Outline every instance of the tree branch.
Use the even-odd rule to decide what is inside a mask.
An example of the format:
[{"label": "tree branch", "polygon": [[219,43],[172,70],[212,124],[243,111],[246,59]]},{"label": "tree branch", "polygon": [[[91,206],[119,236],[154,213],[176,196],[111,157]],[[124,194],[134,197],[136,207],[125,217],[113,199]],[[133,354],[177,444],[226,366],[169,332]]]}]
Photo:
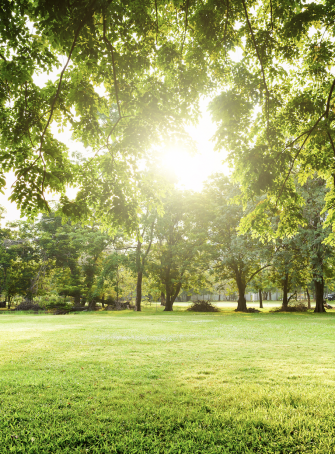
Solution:
[{"label": "tree branch", "polygon": [[118,91],[116,75],[115,63],[114,54],[114,49],[112,45],[106,36],[106,19],[104,15],[103,24],[103,39],[105,42],[111,53],[112,59],[113,72],[114,86],[116,99],[117,103],[118,111],[120,119],[122,118]]},{"label": "tree branch", "polygon": [[293,294],[288,298],[287,303],[288,304],[291,299],[292,298],[297,296],[297,292],[293,292],[295,293],[291,293]]},{"label": "tree branch", "polygon": [[[324,112],[319,118],[314,125],[307,133],[307,135],[302,144],[295,155],[293,161],[291,165],[288,173],[283,183],[276,201],[276,206],[282,193],[288,179],[292,171],[295,162],[300,153],[309,137],[318,124],[321,120],[326,114],[326,112]],[[305,132],[303,135],[306,134]]]},{"label": "tree branch", "polygon": [[[332,94],[335,87],[335,80],[334,78],[328,97],[326,106],[326,110],[325,115],[328,120],[329,115],[330,105]],[[335,147],[334,142],[329,131],[327,131],[327,135],[328,137],[333,150],[333,154],[335,158]],[[334,184],[335,187],[335,174],[333,174]]]},{"label": "tree branch", "polygon": [[245,0],[242,0],[243,5],[247,22],[249,27],[250,32],[256,53],[261,67],[261,71],[264,85],[266,93],[267,103],[266,101],[267,119],[267,129],[269,129],[269,93],[265,77],[264,69],[263,65],[258,49],[253,31],[249,18],[245,2]]},{"label": "tree branch", "polygon": [[262,267],[252,274],[248,281],[247,280],[246,285],[251,281],[254,276],[264,269],[272,265],[270,264],[268,264]]},{"label": "tree branch", "polygon": [[[53,116],[55,105],[60,93],[64,74],[71,59],[71,57],[81,30],[90,14],[92,14],[92,10],[91,7],[89,11],[81,22],[77,29],[75,33],[74,39],[69,53],[68,58],[61,72],[60,78],[58,84],[56,94],[53,100],[51,105],[50,112],[47,122],[42,132],[39,149],[39,155],[28,168],[24,169],[23,172],[19,173],[14,185],[18,179],[26,174],[34,165],[39,159],[42,159],[43,165],[43,176],[42,183],[41,194],[46,204],[48,211],[49,207],[45,199],[44,194],[44,186],[46,174],[46,164],[42,152],[43,145],[46,132],[49,126]],[[92,5],[93,7],[95,0]]]},{"label": "tree branch", "polygon": [[181,48],[181,53],[183,52],[184,42],[185,44],[186,35],[188,24],[188,14],[189,0],[186,0],[185,18],[185,27],[183,40]]},{"label": "tree branch", "polygon": [[335,78],[334,80],[331,87],[328,97],[326,106],[326,110],[325,115],[326,113],[326,118],[328,118],[330,107],[330,103],[333,91],[334,91],[335,85]]},{"label": "tree branch", "polygon": [[158,13],[157,4],[157,0],[155,0],[155,4],[156,20],[156,44],[157,46],[158,32]]},{"label": "tree branch", "polygon": [[226,37],[228,24],[229,14],[229,0],[227,0],[227,9],[225,25],[224,34],[224,38],[225,54],[225,61],[226,59],[226,52],[227,48],[226,43]]}]

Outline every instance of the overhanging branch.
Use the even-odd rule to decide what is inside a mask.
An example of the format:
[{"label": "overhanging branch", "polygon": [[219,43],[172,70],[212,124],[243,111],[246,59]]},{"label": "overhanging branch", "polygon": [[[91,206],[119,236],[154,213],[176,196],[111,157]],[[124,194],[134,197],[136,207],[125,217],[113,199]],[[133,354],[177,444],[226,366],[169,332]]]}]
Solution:
[{"label": "overhanging branch", "polygon": [[253,277],[259,273],[259,272],[268,267],[272,265],[270,264],[268,264],[262,267],[252,274],[248,281],[247,280],[246,285],[251,281]]},{"label": "overhanging branch", "polygon": [[261,71],[264,85],[266,93],[266,97],[267,101],[266,100],[267,121],[267,130],[269,127],[269,92],[265,77],[265,74],[263,65],[258,48],[254,34],[248,14],[245,2],[245,0],[242,0],[246,18],[250,32],[254,46],[259,62],[261,67]]}]

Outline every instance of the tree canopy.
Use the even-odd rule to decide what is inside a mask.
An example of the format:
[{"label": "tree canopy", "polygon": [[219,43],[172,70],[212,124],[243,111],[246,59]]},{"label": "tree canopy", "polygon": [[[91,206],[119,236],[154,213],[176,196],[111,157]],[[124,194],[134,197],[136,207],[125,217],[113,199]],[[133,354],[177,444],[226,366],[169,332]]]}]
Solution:
[{"label": "tree canopy", "polygon": [[[333,222],[334,189],[333,94],[335,83],[333,74],[334,9],[332,1],[225,0],[142,1],[22,1],[4,1],[0,7],[1,149],[2,182],[6,171],[13,169],[17,177],[11,197],[25,213],[32,214],[46,207],[45,191],[61,192],[64,214],[80,217],[99,212],[107,217],[110,223],[133,223],[141,177],[139,161],[153,161],[158,147],[177,141],[192,147],[192,142],[185,131],[185,124],[197,120],[199,112],[198,101],[203,95],[212,100],[210,110],[218,128],[215,137],[218,150],[224,147],[229,151],[229,160],[234,168],[234,178],[240,182],[245,200],[261,195],[263,199],[244,221],[244,229],[254,228],[260,233],[267,232],[269,215],[280,214],[282,235],[296,229],[300,221],[298,214],[302,200],[296,188],[295,180],[302,184],[316,170],[331,188],[327,196],[328,224]],[[53,124],[59,128],[70,127],[74,138],[90,147],[91,154],[81,158],[53,135]],[[59,73],[57,80],[40,86],[37,82],[36,74],[53,71],[57,66]],[[69,200],[64,193],[69,183],[80,187],[76,200]]]}]

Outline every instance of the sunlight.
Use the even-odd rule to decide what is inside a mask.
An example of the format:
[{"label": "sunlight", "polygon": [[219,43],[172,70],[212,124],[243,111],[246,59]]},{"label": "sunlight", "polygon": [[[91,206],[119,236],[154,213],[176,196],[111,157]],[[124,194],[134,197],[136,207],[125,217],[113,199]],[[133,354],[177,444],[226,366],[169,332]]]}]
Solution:
[{"label": "sunlight", "polygon": [[216,172],[223,171],[222,161],[223,157],[219,154],[210,149],[206,151],[201,149],[197,155],[192,155],[181,148],[176,147],[169,149],[163,154],[162,161],[165,168],[175,176],[178,182],[177,186],[188,190],[201,191],[205,180],[212,174]]},{"label": "sunlight", "polygon": [[181,147],[177,146],[166,150],[162,158],[162,163],[169,171],[175,175],[178,182],[178,187],[196,191],[201,191],[205,180],[211,175],[218,172],[228,175],[230,171],[227,165],[223,162],[226,157],[224,149],[219,152],[214,150],[214,143],[212,139],[216,130],[216,125],[212,122],[207,109],[209,100],[202,97],[200,104],[201,115],[198,124],[194,126],[188,126],[186,130],[197,145],[197,152],[193,155]]},{"label": "sunlight", "polygon": [[[177,146],[169,148],[162,152],[161,162],[166,171],[174,175],[177,181],[177,187],[187,190],[201,191],[205,180],[214,173],[221,172],[227,175],[229,174],[229,169],[227,165],[223,163],[226,156],[224,150],[219,151],[214,151],[214,144],[211,138],[215,135],[216,126],[211,120],[210,116],[207,110],[209,100],[204,98],[200,102],[201,117],[200,116],[198,125],[186,127],[187,131],[196,144],[196,149],[194,154],[190,154],[187,150]],[[20,213],[15,204],[9,202],[8,198],[12,192],[11,187],[16,178],[13,172],[7,173],[7,183],[2,194],[0,192],[0,204],[6,208],[7,212],[5,217],[7,221],[13,221],[20,218]],[[72,140],[69,127],[63,129],[65,131],[58,131],[56,124],[52,124],[52,131],[55,137],[69,146],[71,152],[78,151],[85,155],[93,150],[84,147],[82,143]],[[68,188],[67,193],[68,197],[74,197],[78,189]],[[56,200],[58,195],[52,194],[52,199]]]}]

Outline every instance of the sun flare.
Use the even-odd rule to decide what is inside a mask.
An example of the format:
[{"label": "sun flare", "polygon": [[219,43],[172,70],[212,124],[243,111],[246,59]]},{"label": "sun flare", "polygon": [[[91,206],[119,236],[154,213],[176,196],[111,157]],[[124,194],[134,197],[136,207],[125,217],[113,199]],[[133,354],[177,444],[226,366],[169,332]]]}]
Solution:
[{"label": "sun flare", "polygon": [[163,166],[171,173],[175,175],[179,187],[190,190],[201,191],[204,181],[212,174],[218,172],[226,172],[227,170],[222,162],[224,158],[221,153],[214,152],[212,148],[200,149],[198,153],[192,154],[181,148],[175,147],[176,148],[167,149],[162,157]]}]

